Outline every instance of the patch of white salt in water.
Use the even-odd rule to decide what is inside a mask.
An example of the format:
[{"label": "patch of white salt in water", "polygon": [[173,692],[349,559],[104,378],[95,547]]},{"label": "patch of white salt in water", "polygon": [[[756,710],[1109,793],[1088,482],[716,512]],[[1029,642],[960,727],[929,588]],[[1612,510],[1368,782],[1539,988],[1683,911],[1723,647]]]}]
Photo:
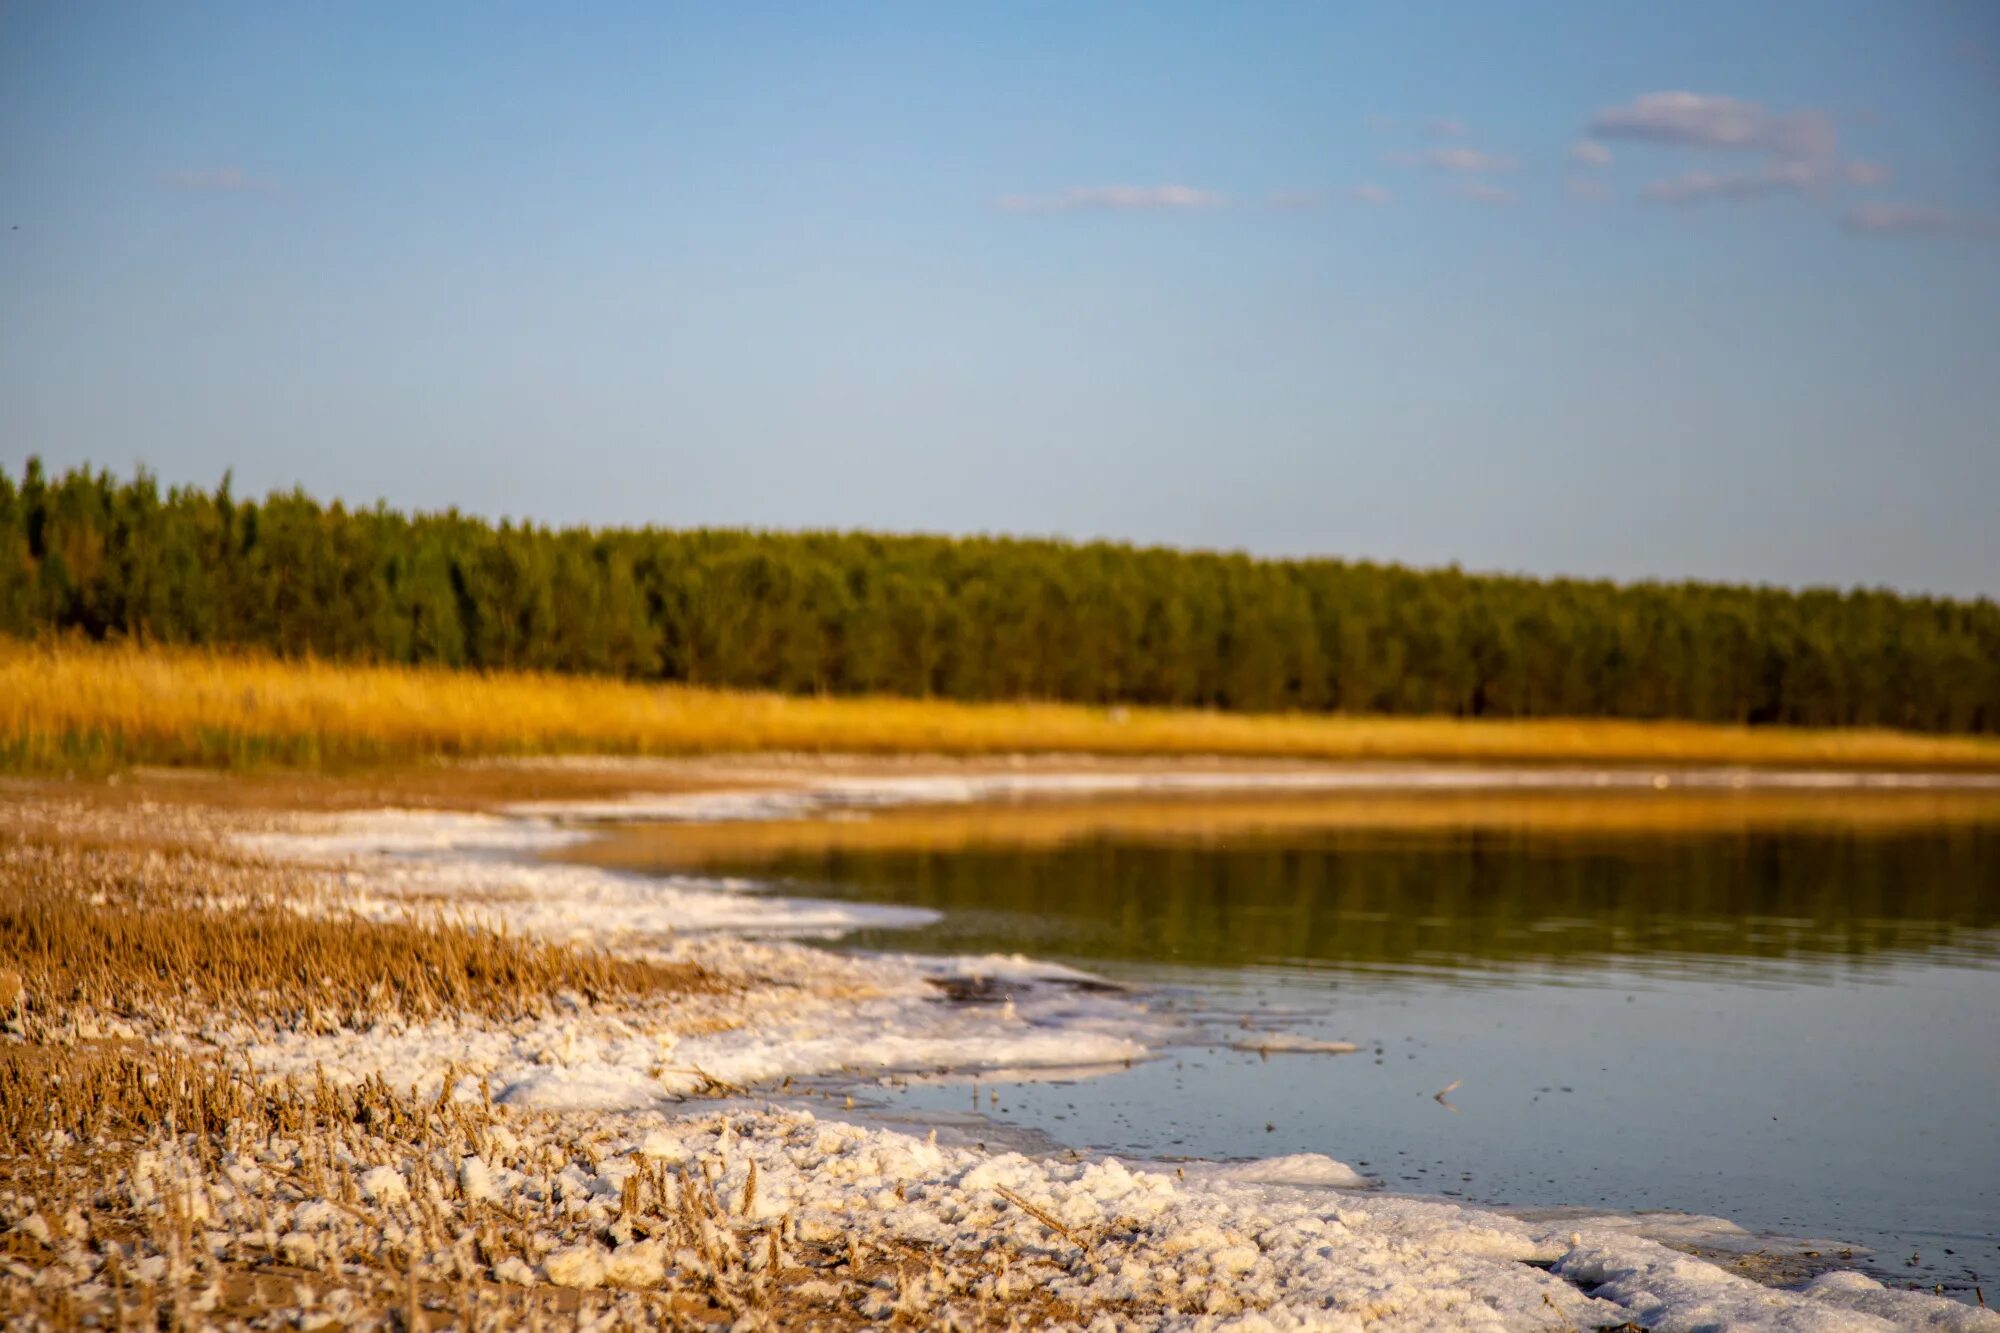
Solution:
[{"label": "patch of white salt in water", "polygon": [[1379,1188],[1381,1182],[1357,1171],[1350,1166],[1319,1153],[1298,1153],[1240,1162],[1179,1164],[1174,1168],[1178,1176],[1203,1181],[1227,1181],[1248,1184],[1305,1186],[1335,1189],[1358,1190]]},{"label": "patch of white salt in water", "polygon": [[[357,1079],[376,1073],[401,1086],[473,1099],[489,1089],[510,1104],[644,1122],[630,1147],[656,1157],[719,1159],[719,1192],[746,1194],[751,1161],[757,1163],[759,1215],[789,1212],[832,1233],[860,1219],[909,1241],[972,1250],[1002,1227],[1043,1257],[1046,1288],[1064,1300],[1129,1302],[1161,1313],[1133,1320],[1148,1327],[1480,1329],[1607,1326],[1631,1319],[1658,1330],[1724,1327],[1821,1330],[2000,1329],[2000,1316],[1925,1293],[1892,1290],[1858,1274],[1827,1274],[1798,1290],[1768,1289],[1621,1226],[1568,1218],[1551,1224],[1446,1202],[1353,1192],[1367,1178],[1317,1153],[1253,1162],[1136,1169],[1110,1157],[1065,1160],[981,1151],[776,1109],[745,1115],[661,1120],[676,1093],[842,1071],[1054,1069],[1140,1060],[1170,1034],[1166,1021],[1128,994],[1023,958],[842,957],[754,934],[838,933],[885,909],[791,901],[710,882],[643,880],[606,871],[503,860],[570,835],[538,816],[517,820],[405,813],[317,821],[300,834],[260,836],[257,849],[322,867],[333,906],[386,914],[445,904],[510,928],[655,957],[682,958],[769,981],[740,995],[663,1010],[594,1008],[569,1000],[567,1013],[521,1023],[452,1022],[389,1026],[367,1033],[265,1035],[245,1052],[259,1069]],[[1084,1254],[1005,1199],[1003,1187],[1078,1236],[1120,1238]],[[628,1166],[614,1153],[598,1168],[607,1209]]]}]

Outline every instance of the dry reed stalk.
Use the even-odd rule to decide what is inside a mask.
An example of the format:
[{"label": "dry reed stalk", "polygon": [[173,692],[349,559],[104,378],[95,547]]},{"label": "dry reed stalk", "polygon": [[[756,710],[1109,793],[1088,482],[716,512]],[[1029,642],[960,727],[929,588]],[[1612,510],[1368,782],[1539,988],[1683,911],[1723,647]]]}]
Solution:
[{"label": "dry reed stalk", "polygon": [[52,1022],[80,1009],[137,1015],[188,1008],[363,1027],[384,1014],[470,1013],[502,1018],[542,1012],[559,992],[577,993],[587,1000],[682,995],[719,989],[720,983],[697,967],[628,960],[441,920],[377,921],[350,915],[305,915],[286,904],[289,877],[266,868],[228,869],[194,856],[18,845],[0,849],[0,958],[21,975],[18,1002],[33,1020]]},{"label": "dry reed stalk", "polygon": [[1051,1231],[1067,1240],[1079,1249],[1087,1252],[1091,1246],[1071,1229],[1048,1212],[1007,1187],[996,1185],[995,1190],[1000,1196],[1041,1223]]}]

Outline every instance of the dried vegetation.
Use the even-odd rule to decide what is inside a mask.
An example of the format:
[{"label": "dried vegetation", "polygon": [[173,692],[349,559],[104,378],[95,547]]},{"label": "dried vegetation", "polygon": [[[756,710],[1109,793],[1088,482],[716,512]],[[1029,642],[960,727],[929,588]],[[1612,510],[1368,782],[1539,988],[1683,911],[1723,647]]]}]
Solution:
[{"label": "dried vegetation", "polygon": [[520,672],[465,673],[433,668],[346,665],[183,650],[0,640],[0,767],[29,772],[102,771],[136,763],[329,767],[451,756],[581,753],[663,755],[776,750],[851,753],[1201,755],[1290,759],[1807,765],[2000,771],[2000,739],[1862,729],[1816,730],[1681,723],[1556,719],[1487,722],[1449,718],[1243,713],[1031,703],[976,704],[880,697],[793,697]]},{"label": "dried vegetation", "polygon": [[954,1262],[922,1245],[755,1216],[756,1166],[735,1195],[724,1195],[715,1159],[670,1162],[619,1148],[613,1134],[483,1103],[412,1098],[375,1079],[359,1086],[261,1081],[221,1060],[102,1044],[41,1048],[0,1047],[0,1316],[12,1326],[379,1328],[479,1330],[524,1327],[856,1327],[890,1315],[920,1325],[944,1314],[959,1328],[1083,1322],[1080,1312],[1009,1280],[1007,1254]]},{"label": "dried vegetation", "polygon": [[195,847],[91,847],[18,841],[0,852],[0,956],[21,981],[20,1021],[37,1032],[56,1030],[81,1015],[111,1019],[211,1016],[365,1028],[384,1018],[464,1014],[503,1019],[544,1011],[552,997],[569,991],[589,1003],[713,989],[718,983],[698,968],[629,960],[502,934],[442,918],[378,921],[338,912],[306,913],[295,905],[318,895],[317,887],[294,872],[206,855]]},{"label": "dried vegetation", "polygon": [[502,935],[436,916],[380,921],[336,911],[312,876],[230,852],[209,813],[104,802],[23,799],[0,804],[0,1324],[25,1328],[394,1328],[855,1327],[885,1318],[979,1328],[1088,1322],[1008,1268],[1008,1251],[953,1256],[901,1239],[759,1215],[755,1171],[728,1195],[722,1156],[649,1155],[636,1149],[633,1117],[539,1114],[461,1095],[476,1070],[447,1071],[440,1094],[423,1098],[376,1078],[357,1084],[266,1077],[231,1055],[231,1031],[314,1031],[443,1017],[503,1021],[567,1006],[654,1014],[724,988],[725,981],[692,966],[642,962]]}]

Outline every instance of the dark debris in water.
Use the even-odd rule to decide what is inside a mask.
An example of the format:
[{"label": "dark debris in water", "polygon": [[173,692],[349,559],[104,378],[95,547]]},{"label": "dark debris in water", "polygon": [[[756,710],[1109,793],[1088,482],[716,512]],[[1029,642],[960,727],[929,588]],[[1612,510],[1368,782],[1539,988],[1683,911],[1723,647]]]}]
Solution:
[{"label": "dark debris in water", "polygon": [[1039,978],[1028,981],[986,976],[946,976],[928,978],[929,984],[941,992],[942,998],[953,1003],[976,1004],[997,1004],[1022,993],[1033,986],[1049,986],[1089,994],[1123,992],[1126,987],[1092,978]]}]

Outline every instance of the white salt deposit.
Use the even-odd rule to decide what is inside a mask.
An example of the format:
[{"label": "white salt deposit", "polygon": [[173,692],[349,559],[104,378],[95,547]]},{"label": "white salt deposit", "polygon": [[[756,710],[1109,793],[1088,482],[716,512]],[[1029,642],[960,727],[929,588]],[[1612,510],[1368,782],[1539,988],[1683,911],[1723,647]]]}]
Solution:
[{"label": "white salt deposit", "polygon": [[1300,1153],[1239,1162],[1183,1164],[1176,1169],[1180,1177],[1208,1181],[1227,1181],[1249,1184],[1280,1185],[1341,1189],[1371,1189],[1381,1183],[1345,1164],[1318,1153]]},{"label": "white salt deposit", "polygon": [[407,1202],[410,1196],[406,1180],[393,1166],[381,1165],[368,1170],[360,1176],[358,1183],[364,1194],[372,1201],[387,1204]]},{"label": "white salt deposit", "polygon": [[1893,1290],[1857,1272],[1825,1274],[1795,1292],[1765,1287],[1713,1264],[1648,1240],[1605,1232],[1580,1233],[1551,1270],[1628,1312],[1628,1319],[1658,1333],[1691,1333],[1707,1329],[1762,1328],[1838,1333],[1854,1330],[1926,1329],[1954,1330],[2000,1330],[2000,1315],[1923,1292]]}]

